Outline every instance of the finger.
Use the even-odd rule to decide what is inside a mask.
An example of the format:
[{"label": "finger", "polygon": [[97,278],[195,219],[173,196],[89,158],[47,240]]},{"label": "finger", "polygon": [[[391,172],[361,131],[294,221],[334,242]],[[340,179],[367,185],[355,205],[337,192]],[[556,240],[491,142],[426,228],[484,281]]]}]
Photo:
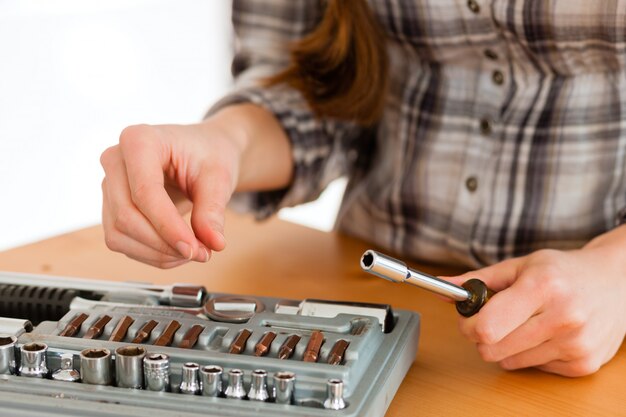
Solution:
[{"label": "finger", "polygon": [[212,249],[219,251],[224,249],[226,243],[224,236],[224,214],[226,206],[232,194],[232,180],[230,175],[226,169],[213,168],[210,172],[203,172],[199,175],[194,184],[191,195],[193,206],[191,218],[191,223],[195,234],[203,244]]},{"label": "finger", "polygon": [[491,289],[497,292],[502,290],[513,284],[525,259],[522,257],[518,258],[511,258],[478,270],[468,272],[459,276],[447,277],[440,277],[457,285],[461,285],[468,280],[474,278],[480,279]]},{"label": "finger", "polygon": [[537,367],[539,369],[543,371],[568,377],[579,377],[589,375],[595,373],[601,367],[602,363],[585,360],[577,360],[569,361],[555,360]]},{"label": "finger", "polygon": [[120,144],[127,171],[132,200],[137,207],[150,222],[159,235],[173,248],[177,250],[185,259],[192,259],[199,249],[199,245],[192,231],[185,222],[164,188],[164,166],[169,163],[169,151],[161,149],[159,139],[155,132],[151,137],[146,137],[145,128],[141,132],[130,130],[120,139]]},{"label": "finger", "polygon": [[[460,320],[460,332],[474,342],[492,345],[497,343],[535,315],[543,304],[543,300],[539,297],[532,296],[533,291],[524,280],[520,279],[504,290],[496,293],[482,308],[477,314],[469,318]],[[515,281],[510,277],[502,277],[509,282]]]},{"label": "finger", "polygon": [[499,362],[507,358],[538,346],[547,341],[551,338],[554,332],[554,323],[550,323],[550,319],[546,318],[546,314],[541,313],[532,317],[525,323],[508,335],[503,338],[500,342],[491,345],[478,343],[477,349],[484,361],[491,362]]},{"label": "finger", "polygon": [[[106,170],[107,174],[106,182],[103,186],[103,196],[106,200],[106,213],[103,211],[103,222],[106,218],[108,224],[118,231],[129,236],[136,241],[143,243],[156,251],[175,257],[183,257],[178,251],[170,247],[165,240],[160,237],[146,218],[132,203],[130,191],[127,180],[127,175],[125,166],[120,155],[116,158],[110,158],[107,164]],[[124,252],[124,248],[120,248],[120,252]]]},{"label": "finger", "polygon": [[174,255],[165,254],[150,247],[136,240],[131,237],[120,232],[111,227],[112,220],[109,214],[103,211],[103,227],[105,231],[105,242],[108,248],[114,251],[122,253],[134,259],[140,260],[145,263],[155,266],[182,261],[188,262],[187,259],[181,258],[180,254],[175,253]]},{"label": "finger", "polygon": [[560,345],[560,340],[552,339],[537,346],[507,358],[499,361],[499,365],[503,368],[509,370],[540,366],[556,360],[562,359]]}]

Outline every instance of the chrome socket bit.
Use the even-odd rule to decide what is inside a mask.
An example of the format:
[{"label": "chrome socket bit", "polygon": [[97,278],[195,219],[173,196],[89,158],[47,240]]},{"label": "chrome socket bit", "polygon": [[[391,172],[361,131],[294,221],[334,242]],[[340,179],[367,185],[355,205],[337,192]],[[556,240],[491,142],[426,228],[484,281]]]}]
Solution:
[{"label": "chrome socket bit", "polygon": [[48,348],[47,344],[34,342],[23,345],[20,349],[21,355],[21,365],[19,369],[19,373],[21,376],[30,377],[44,378],[48,373],[46,354]]},{"label": "chrome socket bit", "polygon": [[61,367],[53,372],[51,378],[58,381],[73,382],[77,382],[81,380],[79,371],[75,370],[73,366],[73,354],[69,353],[64,353],[60,355]]},{"label": "chrome socket bit", "polygon": [[267,372],[261,369],[257,369],[252,372],[251,377],[251,384],[250,389],[248,392],[248,396],[249,400],[258,401],[267,401],[270,397],[267,388]]},{"label": "chrome socket bit", "polygon": [[0,334],[0,374],[14,374],[16,371],[15,350],[15,346],[17,339],[15,336],[6,334]]},{"label": "chrome socket bit", "polygon": [[344,384],[341,379],[329,379],[327,382],[327,397],[323,404],[325,409],[339,410],[344,409],[346,406],[343,396],[343,392]]},{"label": "chrome socket bit", "polygon": [[246,397],[246,394],[243,383],[243,371],[239,369],[231,369],[228,374],[228,385],[225,391],[225,395],[227,398],[242,399]]},{"label": "chrome socket bit", "polygon": [[146,389],[153,391],[162,391],[166,392],[170,391],[170,361],[168,355],[160,353],[148,353],[143,360],[143,365]]},{"label": "chrome socket bit", "polygon": [[287,371],[280,372],[276,372],[273,376],[274,385],[273,394],[276,403],[283,404],[292,404],[294,400],[295,388],[295,381],[296,377],[295,373]]},{"label": "chrome socket bit", "polygon": [[196,395],[200,393],[201,389],[199,378],[199,364],[191,362],[188,362],[183,365],[182,370],[182,380],[180,386],[180,392],[184,394]]},{"label": "chrome socket bit", "polygon": [[143,347],[137,346],[124,346],[116,349],[115,354],[116,352],[115,364],[116,374],[115,378],[116,382],[116,386],[124,388],[142,389],[144,384],[143,367],[143,361],[147,351]]},{"label": "chrome socket bit", "polygon": [[212,397],[218,397],[222,396],[223,392],[223,386],[222,382],[223,368],[219,366],[215,365],[210,365],[200,368],[200,374],[202,390],[202,395]]},{"label": "chrome socket bit", "polygon": [[88,348],[80,352],[80,372],[83,383],[98,385],[112,385],[112,372],[111,374],[112,357],[111,353],[108,349],[102,348]]}]

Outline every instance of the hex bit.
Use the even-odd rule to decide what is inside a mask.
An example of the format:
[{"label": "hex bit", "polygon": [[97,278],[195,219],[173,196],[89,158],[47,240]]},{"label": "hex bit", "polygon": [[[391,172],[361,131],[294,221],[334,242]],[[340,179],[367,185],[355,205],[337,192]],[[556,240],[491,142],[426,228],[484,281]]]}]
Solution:
[{"label": "hex bit", "polygon": [[322,345],[324,341],[324,334],[320,331],[314,331],[311,335],[303,356],[303,362],[317,362],[320,350]]},{"label": "hex bit", "polygon": [[183,338],[178,347],[186,349],[191,349],[196,344],[200,334],[204,331],[204,326],[196,324],[189,328],[188,330],[183,337]]},{"label": "hex bit", "polygon": [[132,317],[128,316],[124,316],[118,323],[112,332],[109,341],[113,341],[118,342],[122,341],[125,337],[129,328],[135,321]]},{"label": "hex bit", "polygon": [[73,318],[60,333],[59,335],[65,337],[71,337],[78,333],[82,324],[90,316],[84,313],[80,313]]},{"label": "hex bit", "polygon": [[286,340],[280,348],[278,352],[278,359],[286,359],[290,358],[293,354],[297,345],[301,338],[299,335],[290,335]]},{"label": "hex bit", "polygon": [[149,339],[151,333],[158,324],[158,322],[154,320],[149,320],[151,321],[146,322],[138,332],[136,336],[132,341],[131,343],[142,343],[148,339]]},{"label": "hex bit", "polygon": [[102,333],[105,327],[110,321],[113,317],[106,315],[104,315],[98,319],[95,324],[92,325],[86,332],[83,338],[88,339],[95,339],[99,337]]},{"label": "hex bit", "polygon": [[229,348],[229,353],[234,354],[239,354],[245,350],[246,345],[247,341],[251,335],[251,331],[247,329],[243,329],[238,335],[232,343]]},{"label": "hex bit", "polygon": [[155,346],[169,346],[172,342],[176,333],[181,326],[181,323],[175,320],[171,320],[164,330],[154,343]]},{"label": "hex bit", "polygon": [[340,338],[333,346],[329,354],[328,358],[327,363],[333,365],[339,365],[343,361],[346,349],[349,345],[348,341],[341,339]]},{"label": "hex bit", "polygon": [[255,356],[262,356],[266,355],[269,351],[272,343],[276,336],[276,333],[271,331],[265,333],[260,340],[255,346]]}]

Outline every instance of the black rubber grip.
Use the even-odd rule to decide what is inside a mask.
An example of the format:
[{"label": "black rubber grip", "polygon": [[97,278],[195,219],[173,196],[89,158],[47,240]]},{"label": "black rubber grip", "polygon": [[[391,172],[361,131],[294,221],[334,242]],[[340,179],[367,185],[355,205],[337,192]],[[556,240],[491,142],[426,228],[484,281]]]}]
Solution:
[{"label": "black rubber grip", "polygon": [[62,318],[70,309],[70,303],[76,296],[83,295],[78,290],[47,287],[12,285],[0,285],[0,316],[21,319],[26,319],[31,321],[35,325],[43,321],[56,321]]}]

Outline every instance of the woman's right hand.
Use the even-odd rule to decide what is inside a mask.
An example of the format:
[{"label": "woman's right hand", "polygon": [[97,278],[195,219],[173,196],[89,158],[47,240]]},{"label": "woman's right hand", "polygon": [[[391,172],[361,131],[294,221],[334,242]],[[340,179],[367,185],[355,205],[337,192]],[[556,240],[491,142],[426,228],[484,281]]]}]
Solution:
[{"label": "woman's right hand", "polygon": [[[106,175],[102,183],[103,197],[103,224],[107,246],[132,258],[160,268],[171,268],[191,261],[208,262],[212,251],[220,251],[225,247],[224,228],[224,210],[240,179],[240,168],[246,155],[253,157],[263,150],[251,152],[248,146],[249,132],[269,121],[269,128],[277,129],[277,121],[264,110],[252,105],[241,105],[226,108],[202,123],[191,125],[135,125],[123,130],[118,144],[107,149],[100,158]],[[277,186],[286,185],[290,177],[290,170],[286,181],[284,172]],[[191,210],[191,226],[182,216]],[[278,127],[283,142],[281,146],[288,143],[282,129]],[[267,188],[262,184],[256,188]]]}]

